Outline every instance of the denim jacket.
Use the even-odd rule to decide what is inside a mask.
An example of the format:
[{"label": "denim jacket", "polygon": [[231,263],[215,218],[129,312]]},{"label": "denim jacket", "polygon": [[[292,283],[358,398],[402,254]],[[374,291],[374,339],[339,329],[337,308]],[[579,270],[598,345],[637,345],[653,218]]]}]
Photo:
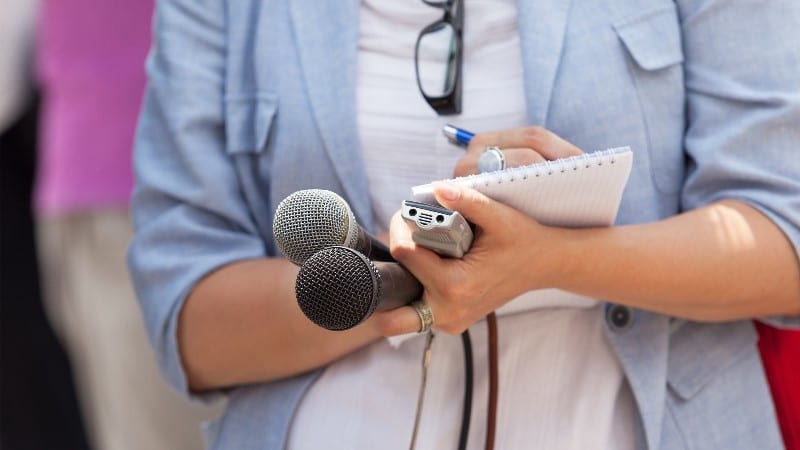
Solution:
[{"label": "denim jacket", "polygon": [[[162,0],[156,9],[154,46],[148,61],[149,84],[137,135],[135,162],[137,185],[132,206],[137,230],[129,254],[129,265],[156,353],[167,378],[179,390],[189,395],[176,340],[177,317],[188,292],[205,274],[233,261],[277,255],[271,232],[272,215],[279,201],[296,190],[315,187],[333,190],[344,196],[365,228],[373,228],[366,176],[358,140],[355,106],[359,2],[354,0]],[[654,221],[728,197],[752,204],[778,225],[797,250],[800,244],[800,3],[795,0],[760,2],[741,0],[517,0],[529,124],[543,125],[586,151],[628,145],[634,150],[634,164],[617,219],[618,225]],[[607,303],[607,334],[633,390],[639,417],[637,447],[671,449],[696,448],[735,449],[782,447],[751,321],[697,323]],[[228,391],[228,411],[205,429],[211,449],[283,449],[294,410],[318,371],[274,382],[243,386]],[[786,326],[800,326],[798,316],[768,319]],[[624,307],[630,315],[608,313]]]}]

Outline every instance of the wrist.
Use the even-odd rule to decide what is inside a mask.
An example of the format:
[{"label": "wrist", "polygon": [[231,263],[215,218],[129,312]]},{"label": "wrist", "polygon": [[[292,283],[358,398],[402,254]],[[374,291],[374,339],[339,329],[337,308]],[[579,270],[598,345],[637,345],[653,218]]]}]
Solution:
[{"label": "wrist", "polygon": [[559,228],[560,238],[556,241],[558,246],[552,258],[555,270],[550,279],[551,283],[550,287],[594,297],[608,295],[611,287],[615,286],[616,274],[625,257],[636,252],[637,246],[624,237],[619,227],[608,227],[582,228],[575,229]]},{"label": "wrist", "polygon": [[563,289],[569,284],[568,280],[574,277],[574,273],[577,269],[576,264],[578,260],[575,256],[579,250],[576,244],[577,236],[577,230],[557,227],[542,226],[542,231],[537,238],[538,243],[536,251],[531,254],[532,260],[529,267],[535,267],[532,290],[550,288],[556,288]]}]

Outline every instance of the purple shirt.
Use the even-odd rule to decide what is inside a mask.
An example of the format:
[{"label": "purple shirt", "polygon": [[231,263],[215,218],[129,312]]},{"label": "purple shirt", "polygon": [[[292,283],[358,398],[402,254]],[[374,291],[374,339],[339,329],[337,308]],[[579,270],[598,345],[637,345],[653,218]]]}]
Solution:
[{"label": "purple shirt", "polygon": [[151,17],[153,10],[153,0],[110,1],[106,0],[44,0],[41,5],[38,41],[37,70],[42,94],[39,170],[35,202],[38,212],[44,214],[58,214],[106,206],[127,206],[133,183],[131,160],[133,137],[145,82],[144,63],[150,44]]}]

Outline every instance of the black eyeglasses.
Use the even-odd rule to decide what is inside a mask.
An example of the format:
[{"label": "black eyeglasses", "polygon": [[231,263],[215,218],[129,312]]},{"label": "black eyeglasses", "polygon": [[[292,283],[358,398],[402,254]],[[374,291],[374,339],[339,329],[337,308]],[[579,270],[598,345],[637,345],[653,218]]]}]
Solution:
[{"label": "black eyeglasses", "polygon": [[425,27],[418,36],[415,49],[415,64],[418,88],[430,106],[440,115],[452,115],[461,113],[461,78],[462,60],[463,0],[421,0],[427,5],[442,9],[444,13],[442,18]]}]

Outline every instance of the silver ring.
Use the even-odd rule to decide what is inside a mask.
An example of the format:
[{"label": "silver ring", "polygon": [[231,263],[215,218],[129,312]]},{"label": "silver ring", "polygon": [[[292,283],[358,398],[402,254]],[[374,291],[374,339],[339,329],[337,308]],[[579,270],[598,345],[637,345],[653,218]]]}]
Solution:
[{"label": "silver ring", "polygon": [[492,147],[487,147],[477,160],[477,166],[479,173],[490,172],[506,169],[506,160],[503,153],[499,147],[494,146]]},{"label": "silver ring", "polygon": [[417,333],[422,333],[426,332],[433,326],[434,322],[434,316],[432,311],[428,304],[422,300],[411,302],[410,306],[412,306],[416,312],[420,320],[420,327]]}]

